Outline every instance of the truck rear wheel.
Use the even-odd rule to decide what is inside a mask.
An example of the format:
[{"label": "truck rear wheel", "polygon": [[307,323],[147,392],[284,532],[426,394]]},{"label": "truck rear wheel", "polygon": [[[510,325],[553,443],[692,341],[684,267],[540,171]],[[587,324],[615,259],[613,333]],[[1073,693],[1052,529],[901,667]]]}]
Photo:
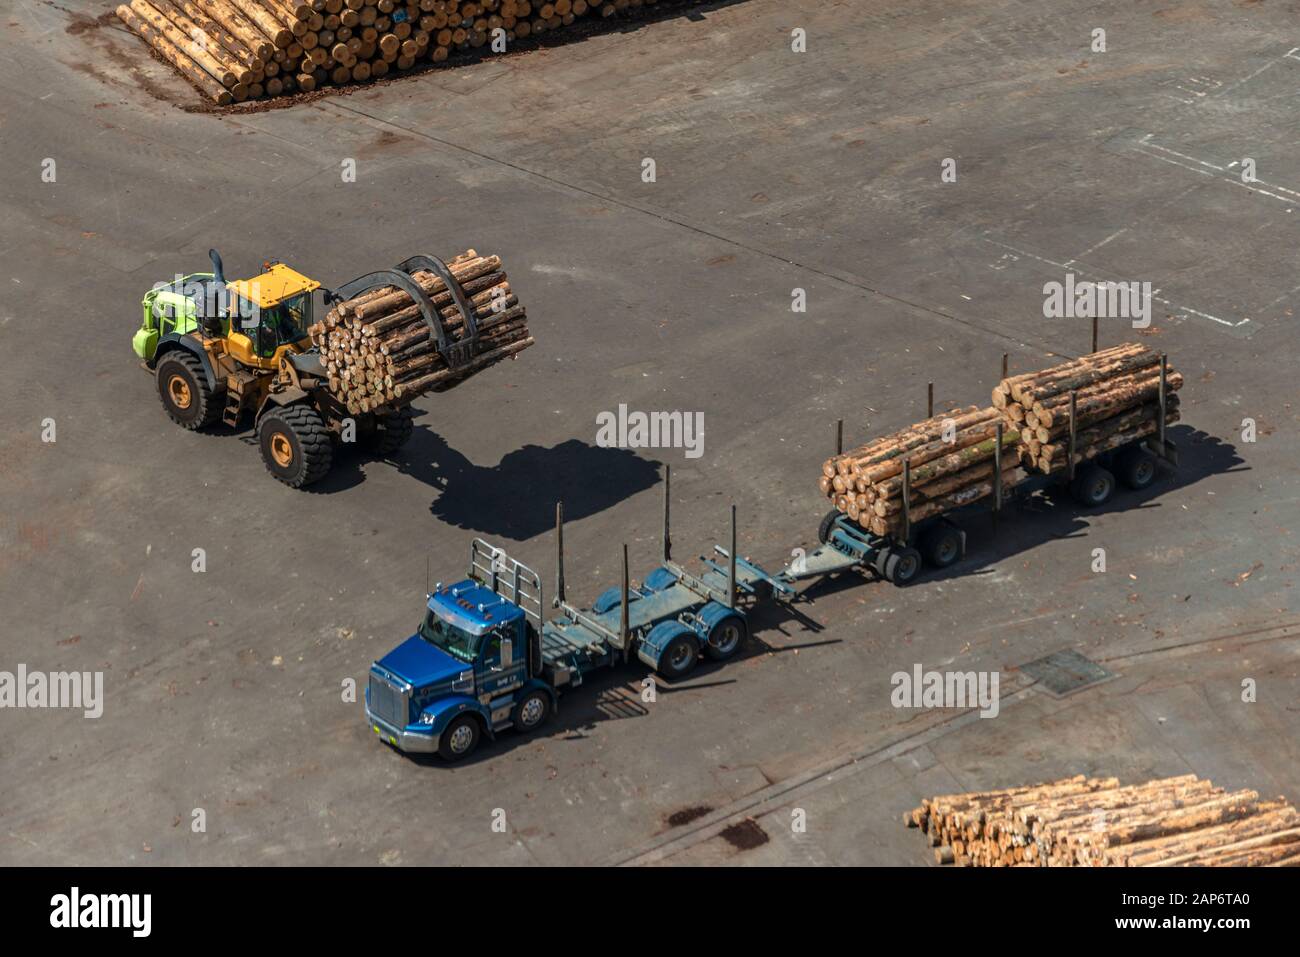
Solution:
[{"label": "truck rear wheel", "polygon": [[697,662],[698,650],[696,643],[690,635],[680,634],[670,640],[660,656],[657,669],[662,676],[670,680],[682,679],[693,670]]},{"label": "truck rear wheel", "polygon": [[922,560],[921,555],[916,549],[908,546],[897,548],[891,548],[885,558],[883,564],[884,577],[897,587],[905,587],[913,582],[920,573],[922,566]]},{"label": "truck rear wheel", "polygon": [[373,452],[379,456],[388,456],[404,446],[411,437],[414,429],[412,410],[408,407],[399,410],[390,415],[376,417],[375,430],[370,439]]},{"label": "truck rear wheel", "polygon": [[704,650],[711,660],[724,661],[735,656],[743,645],[747,634],[746,624],[739,616],[729,615],[716,623],[710,631]]},{"label": "truck rear wheel", "polygon": [[208,385],[202,365],[197,357],[181,351],[173,351],[160,360],[155,370],[156,382],[162,404],[168,416],[176,423],[189,430],[195,430],[209,426],[220,417],[221,409]]},{"label": "truck rear wheel", "polygon": [[1128,488],[1135,491],[1144,489],[1151,485],[1156,475],[1156,461],[1154,456],[1143,448],[1135,446],[1124,451],[1118,458],[1116,465],[1119,479]]},{"label": "truck rear wheel", "polygon": [[820,543],[827,544],[829,540],[836,521],[841,514],[837,509],[833,509],[824,516],[820,523],[818,531],[818,539]]},{"label": "truck rear wheel", "polygon": [[333,451],[329,433],[319,414],[309,406],[301,403],[271,410],[264,415],[258,425],[259,446],[265,465],[274,477],[293,488],[301,488],[320,480],[331,468]]},{"label": "truck rear wheel", "polygon": [[926,562],[934,568],[946,568],[955,563],[961,555],[961,534],[959,530],[950,525],[941,522],[928,529],[922,538],[921,547]]},{"label": "truck rear wheel", "polygon": [[521,699],[516,706],[513,719],[515,730],[522,732],[529,732],[534,730],[545,722],[549,716],[551,705],[550,699],[546,692],[539,689],[530,692]]},{"label": "truck rear wheel", "polygon": [[463,714],[452,720],[442,735],[439,744],[439,754],[445,761],[457,761],[469,756],[478,746],[481,736],[481,730],[478,720],[470,714]]},{"label": "truck rear wheel", "polygon": [[1097,465],[1088,465],[1079,471],[1071,484],[1071,494],[1079,504],[1089,508],[1095,508],[1104,505],[1113,495],[1115,484],[1114,476],[1107,470]]}]

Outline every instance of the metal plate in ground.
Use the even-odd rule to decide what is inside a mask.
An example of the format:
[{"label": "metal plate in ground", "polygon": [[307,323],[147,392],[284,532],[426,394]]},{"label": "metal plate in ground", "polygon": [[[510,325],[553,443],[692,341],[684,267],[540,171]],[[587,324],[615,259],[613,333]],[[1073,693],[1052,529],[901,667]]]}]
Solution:
[{"label": "metal plate in ground", "polygon": [[1104,682],[1117,676],[1113,673],[1074,650],[1067,650],[1057,652],[1023,665],[1020,669],[1034,678],[1045,691],[1058,698]]}]

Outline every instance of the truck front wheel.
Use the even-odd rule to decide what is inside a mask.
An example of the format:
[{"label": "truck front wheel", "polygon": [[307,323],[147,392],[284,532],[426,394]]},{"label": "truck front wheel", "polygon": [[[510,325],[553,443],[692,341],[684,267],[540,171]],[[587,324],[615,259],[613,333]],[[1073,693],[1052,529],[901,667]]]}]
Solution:
[{"label": "truck front wheel", "polygon": [[266,467],[276,479],[294,488],[301,488],[320,480],[331,469],[333,450],[328,430],[320,416],[313,408],[303,403],[269,410],[258,423],[258,436],[261,453]]},{"label": "truck front wheel", "polygon": [[205,373],[199,359],[185,352],[173,351],[160,360],[155,370],[156,382],[162,404],[167,414],[174,422],[189,430],[197,430],[213,424],[220,417],[221,409],[208,385]]},{"label": "truck front wheel", "polygon": [[519,701],[516,707],[513,720],[515,729],[521,732],[529,732],[534,730],[545,722],[549,716],[551,705],[549,696],[543,690],[534,690]]},{"label": "truck front wheel", "polygon": [[481,735],[480,727],[476,718],[468,714],[463,714],[452,721],[443,733],[439,745],[439,753],[445,761],[458,761],[468,756],[477,748]]}]

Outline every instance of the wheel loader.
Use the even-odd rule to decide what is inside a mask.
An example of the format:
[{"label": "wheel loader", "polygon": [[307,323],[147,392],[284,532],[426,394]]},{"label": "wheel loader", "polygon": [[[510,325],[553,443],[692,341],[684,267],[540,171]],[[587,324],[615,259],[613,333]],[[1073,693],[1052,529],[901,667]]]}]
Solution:
[{"label": "wheel loader", "polygon": [[[415,256],[393,269],[373,272],[332,290],[277,261],[265,261],[261,275],[227,282],[219,253],[209,250],[213,271],[177,277],[173,282],[156,284],[143,298],[143,321],[131,344],[143,367],[152,373],[165,414],[185,429],[202,430],[219,422],[236,429],[250,414],[266,469],[278,480],[297,489],[313,484],[329,473],[336,445],[351,440],[381,457],[397,451],[413,434],[411,409],[383,407],[354,416],[329,392],[326,373],[307,331],[313,322],[314,294],[319,289],[327,305],[384,286],[406,290],[418,306],[450,368],[457,368],[471,357],[474,343],[464,336],[452,343],[441,316],[410,275],[417,269],[429,269],[454,284],[448,267],[435,257]],[[472,318],[465,328],[476,334]]]}]

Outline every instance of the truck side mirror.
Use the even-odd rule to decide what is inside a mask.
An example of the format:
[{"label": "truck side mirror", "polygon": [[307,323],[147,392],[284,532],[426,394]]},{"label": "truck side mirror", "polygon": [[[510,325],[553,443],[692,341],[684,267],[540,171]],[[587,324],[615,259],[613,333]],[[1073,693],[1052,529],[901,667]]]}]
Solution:
[{"label": "truck side mirror", "polygon": [[499,664],[502,669],[508,668],[512,665],[513,655],[513,646],[512,639],[508,638],[502,638],[500,645],[500,660]]}]

